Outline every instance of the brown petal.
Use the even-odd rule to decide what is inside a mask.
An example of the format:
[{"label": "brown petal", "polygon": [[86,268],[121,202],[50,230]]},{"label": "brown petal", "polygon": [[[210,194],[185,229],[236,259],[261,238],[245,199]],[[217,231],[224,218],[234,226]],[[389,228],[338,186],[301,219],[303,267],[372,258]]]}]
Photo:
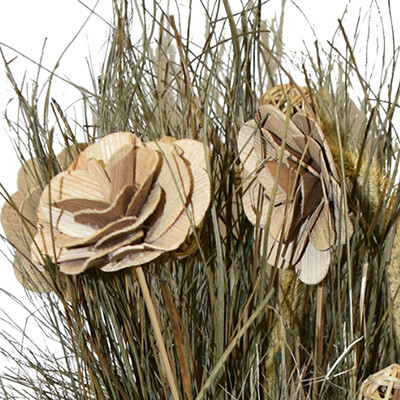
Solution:
[{"label": "brown petal", "polygon": [[305,283],[311,285],[317,284],[322,281],[325,277],[328,271],[330,263],[330,254],[329,250],[325,251],[320,251],[315,249],[311,243],[309,243],[302,257],[296,266],[296,271],[300,280]]},{"label": "brown petal", "polygon": [[289,117],[278,109],[270,105],[262,105],[257,112],[256,122],[262,125],[263,133],[269,132],[273,134],[272,138],[274,142],[280,144],[285,137],[287,145],[292,149],[300,154],[303,152],[303,148],[298,145],[296,139],[302,139],[304,135],[291,120],[287,121]]},{"label": "brown petal", "polygon": [[83,198],[72,198],[68,199],[63,199],[55,203],[55,206],[62,210],[68,211],[73,213],[76,212],[89,209],[102,210],[106,209],[110,206],[109,202],[98,200],[94,200]]},{"label": "brown petal", "polygon": [[302,197],[301,212],[302,217],[305,218],[311,214],[316,209],[323,198],[322,183],[320,178],[316,177],[312,174],[307,172],[302,175],[301,184]]},{"label": "brown petal", "polygon": [[333,176],[337,181],[340,181],[340,177],[337,170],[336,164],[333,158],[331,150],[325,137],[319,124],[315,121],[309,118],[303,113],[297,113],[293,118],[293,122],[301,129],[306,133],[312,136],[313,139],[317,141],[322,148],[324,156],[329,167],[329,169]]},{"label": "brown petal", "polygon": [[130,201],[133,195],[133,190],[132,186],[125,186],[116,197],[112,204],[106,209],[100,210],[85,210],[74,213],[74,219],[77,223],[82,224],[87,224],[92,225],[103,228],[108,224],[124,216]]}]

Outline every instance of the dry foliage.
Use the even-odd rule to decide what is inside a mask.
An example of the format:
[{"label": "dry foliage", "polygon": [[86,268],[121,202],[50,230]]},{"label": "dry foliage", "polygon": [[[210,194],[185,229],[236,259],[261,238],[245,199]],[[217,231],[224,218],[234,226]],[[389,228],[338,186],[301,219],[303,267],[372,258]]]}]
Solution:
[{"label": "dry foliage", "polygon": [[[400,359],[400,349],[394,323],[398,290],[387,276],[400,273],[392,253],[400,200],[397,182],[396,128],[393,121],[400,93],[397,86],[398,47],[382,47],[382,73],[378,90],[360,71],[356,37],[349,37],[342,20],[330,46],[311,45],[303,70],[305,91],[295,86],[282,45],[282,19],[271,21],[268,2],[249,2],[235,15],[226,0],[220,0],[206,7],[206,37],[200,46],[192,45],[190,35],[193,15],[189,15],[187,32],[181,31],[179,22],[155,2],[136,6],[124,1],[114,1],[114,13],[101,72],[92,66],[93,88],[73,87],[79,92],[84,119],[73,125],[73,115],[50,100],[51,84],[58,76],[54,70],[41,88],[19,83],[6,56],[1,53],[20,108],[15,120],[6,116],[24,170],[17,194],[11,196],[1,187],[8,204],[4,207],[6,233],[16,250],[16,265],[26,288],[35,287],[39,293],[28,291],[32,305],[20,305],[31,310],[31,319],[57,347],[56,353],[38,344],[31,334],[5,316],[2,334],[9,346],[0,347],[11,368],[0,376],[0,386],[4,399],[150,400],[177,397],[171,381],[181,399],[355,399],[364,378]],[[296,265],[304,282],[322,282],[314,286],[303,284],[292,271],[271,267],[267,261],[271,243],[293,248],[288,261]],[[54,138],[58,138],[68,153],[83,141],[87,147],[70,167],[61,166],[54,154]],[[135,181],[136,175],[118,173],[146,153],[144,184]],[[49,286],[43,293],[21,254],[28,255],[33,248],[40,278]],[[124,221],[140,217],[147,204],[153,208],[146,223],[126,235]],[[182,217],[186,225],[178,240],[157,242]],[[123,259],[143,263],[142,251],[149,255],[148,263],[137,267],[137,277]],[[350,91],[354,84],[361,86],[362,98],[351,100]],[[299,241],[299,248],[278,238],[285,233]],[[50,226],[55,227],[56,249],[46,237]],[[105,232],[104,215],[119,231]],[[166,197],[160,209],[156,208],[161,186]],[[318,253],[318,265],[310,265],[309,252]],[[125,146],[113,145],[117,138],[129,138]],[[269,200],[272,207],[260,207],[259,200]],[[241,179],[241,170],[257,179]],[[117,256],[111,260],[104,256],[111,249]],[[167,349],[159,359],[160,340]],[[257,184],[262,196],[248,190]],[[131,15],[139,15],[140,24],[134,24]],[[112,132],[135,132],[131,134],[108,135]],[[269,88],[269,99],[259,100]],[[165,380],[166,364],[172,373]],[[31,247],[34,235],[39,248]],[[367,12],[377,13],[374,3]],[[246,158],[252,150],[257,159]],[[113,147],[114,158],[105,150]],[[47,71],[39,64],[39,74]],[[100,270],[120,269],[111,273]]]}]

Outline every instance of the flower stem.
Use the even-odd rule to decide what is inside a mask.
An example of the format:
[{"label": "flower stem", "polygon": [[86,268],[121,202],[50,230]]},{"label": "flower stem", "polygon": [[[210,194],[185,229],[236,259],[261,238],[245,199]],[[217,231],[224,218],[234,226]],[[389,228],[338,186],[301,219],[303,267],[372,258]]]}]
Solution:
[{"label": "flower stem", "polygon": [[160,354],[161,361],[164,368],[167,380],[169,384],[173,400],[179,400],[179,396],[177,387],[172,371],[167,354],[162,335],[159,323],[156,316],[156,312],[151,298],[145,277],[143,270],[141,266],[134,268],[139,282],[146,306],[153,328],[156,341]]}]

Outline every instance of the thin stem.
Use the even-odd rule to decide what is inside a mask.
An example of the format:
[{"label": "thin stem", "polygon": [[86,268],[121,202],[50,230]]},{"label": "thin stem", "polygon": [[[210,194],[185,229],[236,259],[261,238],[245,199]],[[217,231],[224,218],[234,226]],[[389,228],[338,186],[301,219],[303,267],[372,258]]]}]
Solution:
[{"label": "thin stem", "polygon": [[169,384],[173,400],[179,400],[179,396],[177,387],[172,371],[167,354],[162,335],[160,327],[157,319],[155,310],[149,291],[148,287],[143,270],[141,266],[134,268],[139,282],[146,306],[153,328],[156,341],[160,354],[161,361],[164,368],[167,380]]}]

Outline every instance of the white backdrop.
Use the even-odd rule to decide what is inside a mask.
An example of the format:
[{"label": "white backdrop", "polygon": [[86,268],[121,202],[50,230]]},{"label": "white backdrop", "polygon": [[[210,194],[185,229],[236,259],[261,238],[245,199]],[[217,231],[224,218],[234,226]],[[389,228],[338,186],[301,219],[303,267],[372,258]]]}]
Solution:
[{"label": "white backdrop", "polygon": [[[92,0],[66,0],[62,1],[46,0],[17,0],[15,1],[3,1],[0,7],[0,42],[7,61],[13,60],[10,65],[16,80],[20,85],[26,71],[25,81],[29,83],[36,76],[37,68],[45,38],[47,38],[42,65],[51,70],[65,49],[84,24],[96,2]],[[297,6],[288,1],[285,18],[284,41],[287,52],[299,57],[305,41],[311,49],[316,38],[324,44],[331,39],[348,2],[347,0],[326,1],[314,0],[298,0]],[[91,87],[90,76],[87,65],[87,59],[91,58],[95,70],[99,71],[103,53],[103,46],[107,38],[108,28],[106,21],[111,21],[111,0],[99,0],[96,10],[96,15],[92,15],[76,39],[66,51],[57,70],[57,74],[82,86]],[[12,135],[3,117],[6,107],[11,120],[16,120],[15,110],[16,98],[9,104],[14,95],[8,82],[2,61],[0,59],[0,181],[11,194],[16,190],[16,175],[20,165],[12,147]],[[9,247],[0,240],[0,259],[1,273],[0,288],[10,292],[26,303],[27,299],[23,289],[15,279],[10,262],[11,254]],[[64,82],[55,79],[52,95],[65,110],[77,99],[77,92]],[[355,26],[359,13],[361,16],[360,23],[366,26],[367,22],[364,17],[370,1],[364,0],[354,0],[349,3],[349,14],[345,19],[345,26],[350,32]],[[16,308],[6,295],[0,292],[0,309],[12,316],[18,323],[23,323],[27,315]],[[270,4],[271,14],[265,17],[272,18],[279,9],[281,0],[271,0]],[[387,9],[382,3],[383,11],[375,15],[376,21],[384,17],[388,28]],[[392,1],[393,15],[400,15],[399,1]],[[240,9],[240,2],[230,1],[234,11]],[[6,328],[5,324],[0,320],[0,331]],[[4,367],[4,360],[0,360],[0,368]],[[199,0],[194,0],[195,6],[199,6]],[[185,2],[181,1],[183,11]],[[398,30],[395,35],[400,39]],[[201,25],[197,31],[203,31]],[[0,198],[0,208],[3,202]]]}]

